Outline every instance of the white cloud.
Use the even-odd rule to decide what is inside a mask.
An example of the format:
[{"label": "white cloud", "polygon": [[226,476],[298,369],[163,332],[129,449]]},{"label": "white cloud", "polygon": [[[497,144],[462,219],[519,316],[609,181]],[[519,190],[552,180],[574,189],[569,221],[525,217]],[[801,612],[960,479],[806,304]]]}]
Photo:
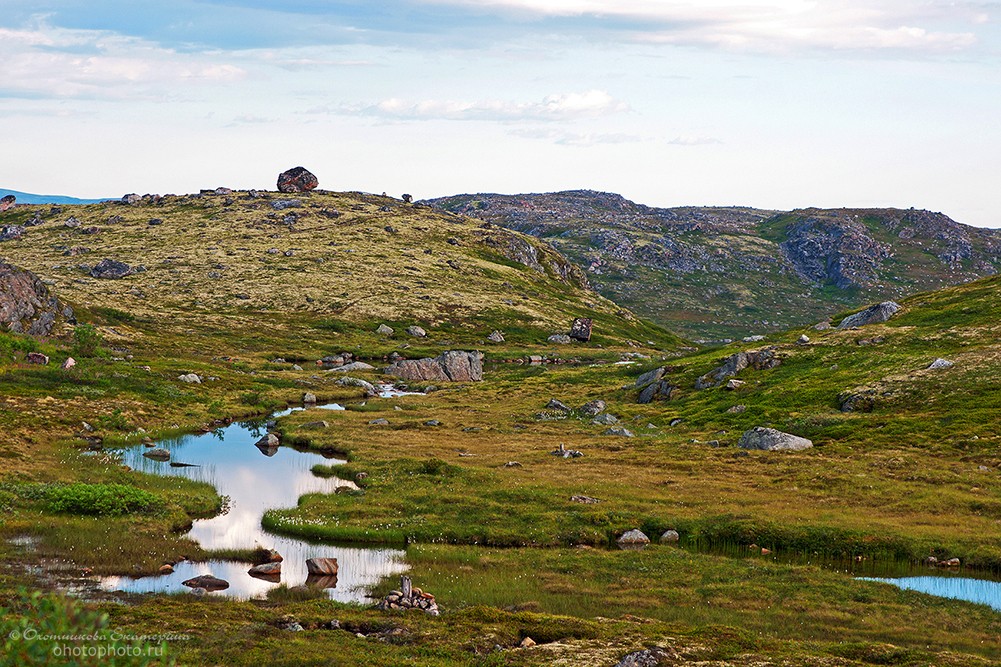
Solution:
[{"label": "white cloud", "polygon": [[719,144],[723,143],[722,141],[714,137],[699,135],[680,135],[668,141],[669,144],[685,146],[693,146]]},{"label": "white cloud", "polygon": [[0,28],[0,62],[4,62],[0,88],[6,95],[17,95],[64,98],[84,97],[122,99],[136,98],[140,99],[161,98],[172,94],[176,86],[191,83],[219,83],[243,78],[244,70],[222,60],[219,55],[201,54],[182,54],[139,39],[105,31],[68,29],[38,23],[33,27],[21,29]]},{"label": "white cloud", "polygon": [[605,144],[614,144],[635,143],[645,140],[641,136],[625,133],[614,132],[610,133],[597,132],[581,133],[557,129],[537,128],[529,128],[527,129],[514,129],[510,131],[512,135],[527,139],[545,140],[559,145],[579,147],[587,147]]},{"label": "white cloud", "polygon": [[941,0],[914,2],[910,0],[885,0],[877,4],[866,0],[635,0],[422,0],[428,4],[458,5],[482,11],[508,11],[524,15],[557,18],[584,17],[633,21],[634,26],[625,27],[611,22],[607,29],[627,32],[640,41],[686,45],[699,45],[745,51],[779,52],[794,49],[810,49],[852,51],[906,51],[924,53],[951,52],[970,48],[978,42],[976,31],[990,21],[982,5]]},{"label": "white cloud", "polygon": [[593,118],[628,111],[629,107],[606,92],[599,90],[549,95],[540,101],[520,102],[497,100],[466,101],[436,100],[409,101],[397,98],[390,98],[371,105],[360,105],[317,108],[312,112],[359,115],[366,115],[399,120],[420,120],[561,121],[585,118]]}]

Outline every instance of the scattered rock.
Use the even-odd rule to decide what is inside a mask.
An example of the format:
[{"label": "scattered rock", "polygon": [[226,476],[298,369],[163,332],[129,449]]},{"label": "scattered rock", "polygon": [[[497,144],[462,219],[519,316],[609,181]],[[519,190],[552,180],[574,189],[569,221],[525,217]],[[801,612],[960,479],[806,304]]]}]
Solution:
[{"label": "scattered rock", "polygon": [[487,335],[487,340],[493,343],[502,343],[506,341],[501,331],[496,330]]},{"label": "scattered rock", "polygon": [[805,345],[809,343],[810,343],[810,339],[806,334],[802,334],[797,340],[796,343],[799,345]]},{"label": "scattered rock", "polygon": [[41,353],[35,352],[29,352],[26,356],[26,361],[31,364],[45,365],[49,365],[49,357]]},{"label": "scattered rock", "polygon": [[308,575],[335,576],[338,574],[338,562],[336,558],[312,558],[306,560]]},{"label": "scattered rock", "polygon": [[646,404],[658,401],[671,400],[677,393],[680,388],[664,380],[659,380],[645,386],[638,395],[637,402],[641,404]]},{"label": "scattered rock", "polygon": [[765,335],[753,335],[742,338],[742,342],[749,343],[759,342],[765,339]]},{"label": "scattered rock", "polygon": [[[675,664],[672,656],[662,649],[658,648],[650,648],[631,653],[623,657],[614,667],[659,667],[660,665]],[[667,660],[671,660],[670,664]]]},{"label": "scattered rock", "polygon": [[572,343],[572,339],[569,335],[565,334],[557,333],[552,335],[547,338],[548,342],[556,344],[566,345]]},{"label": "scattered rock", "polygon": [[200,588],[209,591],[229,589],[229,583],[210,574],[196,576],[181,583],[184,585],[193,588]]},{"label": "scattered rock", "polygon": [[276,577],[280,575],[282,566],[280,562],[268,562],[251,567],[248,571],[248,574],[252,576],[263,577]]},{"label": "scattered rock", "polygon": [[90,271],[90,275],[95,278],[104,279],[121,279],[136,272],[134,268],[123,262],[106,258],[97,263]]},{"label": "scattered rock", "polygon": [[384,418],[377,418],[367,422],[371,425],[388,426],[390,421]]},{"label": "scattered rock", "polygon": [[575,340],[583,342],[587,342],[591,339],[593,318],[576,318],[573,322],[569,333],[569,337]]},{"label": "scattered rock", "polygon": [[669,422],[669,426],[673,427],[678,425],[682,423],[684,421],[680,418],[674,418]]},{"label": "scattered rock", "polygon": [[842,392],[838,397],[841,412],[871,412],[875,409],[877,402],[878,394],[877,390],[870,388],[861,389]]},{"label": "scattered rock", "polygon": [[378,395],[378,389],[373,384],[361,379],[347,376],[338,379],[335,384],[342,386],[353,386],[362,388],[368,397],[373,397]]},{"label": "scattered rock", "polygon": [[941,358],[937,358],[926,368],[929,370],[934,370],[945,369],[950,368],[955,365],[954,362]]},{"label": "scattered rock", "polygon": [[178,376],[178,380],[186,383],[197,384],[201,384],[202,378],[194,373],[189,373]]},{"label": "scattered rock", "polygon": [[650,539],[643,532],[638,529],[633,529],[628,531],[618,538],[617,543],[620,547],[626,548],[633,547],[631,548],[642,547],[650,543]]},{"label": "scattered rock", "polygon": [[279,199],[271,202],[271,208],[277,211],[279,211],[291,208],[300,208],[302,204],[301,200],[295,199]]},{"label": "scattered rock", "polygon": [[6,211],[13,207],[16,201],[15,195],[6,195],[0,199],[0,212]]},{"label": "scattered rock", "polygon": [[579,410],[580,414],[586,417],[594,417],[603,412],[606,407],[606,401],[599,399],[595,399],[583,405]]},{"label": "scattered rock", "polygon": [[749,367],[758,370],[767,370],[780,365],[781,361],[776,355],[774,346],[759,350],[739,352],[724,359],[722,365],[697,379],[695,387],[699,390],[717,386],[730,377]]},{"label": "scattered rock", "polygon": [[376,605],[379,610],[420,610],[432,616],[438,616],[440,612],[433,595],[425,592],[419,588],[413,587],[409,576],[403,575],[401,579],[401,585],[400,590],[393,590]]},{"label": "scattered rock", "polygon": [[607,436],[635,437],[633,433],[627,429],[622,427],[611,427],[603,432],[602,435]]},{"label": "scattered rock", "polygon": [[527,636],[519,643],[519,648],[529,648],[535,646],[537,644],[531,637]]},{"label": "scattered rock", "polygon": [[318,186],[318,180],[316,176],[301,166],[298,166],[281,173],[278,177],[277,184],[277,189],[281,192],[285,193],[306,192],[313,190]]},{"label": "scattered rock", "polygon": [[441,424],[440,420],[435,419],[431,419],[424,422],[424,425],[434,427],[440,426]]},{"label": "scattered rock", "polygon": [[283,562],[283,558],[280,553],[276,550],[272,549],[266,549],[263,554],[263,558],[264,562],[269,563],[278,563]]},{"label": "scattered rock", "polygon": [[836,328],[841,329],[863,326],[875,323],[880,323],[886,321],[901,309],[900,305],[892,301],[886,301],[869,307],[861,311],[845,317]]},{"label": "scattered rock", "polygon": [[302,402],[305,404],[317,404],[317,398],[314,393],[309,392],[305,392],[303,396]]},{"label": "scattered rock", "polygon": [[336,368],[330,369],[333,372],[351,372],[372,370],[376,367],[364,362],[357,361],[355,362],[348,363]]},{"label": "scattered rock", "polygon": [[552,455],[564,458],[579,458],[584,456],[583,452],[579,451],[580,450],[567,449],[563,443],[560,443],[559,447],[555,450],[551,452]]},{"label": "scattered rock", "polygon": [[68,370],[74,367],[77,363],[74,358],[70,357],[66,357],[68,358],[61,364],[61,370]]},{"label": "scattered rock", "polygon": [[163,574],[170,574],[174,572],[174,567],[170,564],[162,564],[158,569],[158,573]]},{"label": "scattered rock", "polygon": [[556,399],[550,399],[550,401],[546,404],[545,408],[551,410],[555,410],[560,412],[569,413],[573,410],[570,407],[560,401]]},{"label": "scattered rock", "polygon": [[383,370],[384,373],[408,380],[423,381],[445,381],[458,382],[481,381],[483,376],[482,364],[483,354],[476,351],[470,352],[453,350],[444,352],[439,357],[416,360],[402,360],[395,362]]},{"label": "scattered rock", "polygon": [[596,416],[592,421],[593,424],[602,425],[610,425],[615,424],[619,421],[616,417],[608,413],[603,413]]},{"label": "scattered rock", "polygon": [[572,495],[569,500],[572,502],[584,504],[596,504],[602,502],[596,498],[583,495]]},{"label": "scattered rock", "polygon": [[313,421],[304,423],[300,426],[301,429],[310,430],[316,430],[329,428],[329,422],[322,420],[317,421]]},{"label": "scattered rock", "polygon": [[680,537],[679,533],[676,530],[670,529],[663,533],[659,539],[660,543],[675,543],[679,541]]},{"label": "scattered rock", "polygon": [[505,469],[506,468],[512,468],[519,467],[517,468],[523,467],[521,463],[516,461],[510,461],[504,464]]},{"label": "scattered rock", "polygon": [[773,428],[761,427],[755,427],[743,433],[737,445],[743,449],[754,449],[772,451],[784,450],[797,451],[813,447],[812,441],[801,437],[779,431]]},{"label": "scattered rock", "polygon": [[635,380],[635,388],[642,388],[654,382],[661,380],[667,371],[666,367],[660,367],[642,374]]},{"label": "scattered rock", "polygon": [[427,336],[426,330],[421,327],[417,325],[411,325],[405,329],[407,334],[414,337],[418,337],[422,338]]},{"label": "scattered rock", "polygon": [[156,460],[168,460],[170,457],[170,453],[167,449],[161,448],[153,448],[145,450],[142,455],[148,458]]},{"label": "scattered rock", "polygon": [[828,330],[832,328],[830,321],[826,320],[813,325],[813,328],[818,331],[823,331]]},{"label": "scattered rock", "polygon": [[745,412],[747,408],[747,406],[743,404],[739,404],[732,406],[726,410],[727,413],[732,414],[739,414]]},{"label": "scattered rock", "polygon": [[394,329],[384,324],[380,324],[376,329],[376,333],[383,335],[393,335]]},{"label": "scattered rock", "polygon": [[730,378],[725,385],[725,389],[730,390],[735,390],[741,387],[746,384],[746,382],[735,378]]}]

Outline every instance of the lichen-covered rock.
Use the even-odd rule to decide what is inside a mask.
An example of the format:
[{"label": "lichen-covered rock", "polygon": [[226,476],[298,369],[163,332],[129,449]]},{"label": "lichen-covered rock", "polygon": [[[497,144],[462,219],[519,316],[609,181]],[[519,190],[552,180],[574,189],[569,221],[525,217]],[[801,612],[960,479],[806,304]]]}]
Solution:
[{"label": "lichen-covered rock", "polygon": [[810,440],[771,428],[763,427],[755,427],[743,433],[737,445],[744,449],[752,449],[772,451],[797,451],[812,448],[814,444]]},{"label": "lichen-covered rock", "polygon": [[458,382],[481,381],[483,376],[482,362],[483,354],[477,351],[468,352],[451,350],[444,352],[437,357],[414,360],[401,360],[393,363],[384,370],[385,374],[393,375],[402,379],[420,381],[445,381]]},{"label": "lichen-covered rock", "polygon": [[106,258],[102,260],[91,269],[90,274],[92,277],[102,279],[120,279],[125,277],[134,273],[135,269],[126,263],[116,260]]},{"label": "lichen-covered rock", "polygon": [[16,201],[16,197],[13,195],[6,195],[0,199],[0,212],[3,212],[13,207]]},{"label": "lichen-covered rock", "polygon": [[307,192],[315,189],[318,185],[318,180],[316,176],[303,167],[297,166],[280,174],[277,181],[277,189],[281,192],[286,193]]},{"label": "lichen-covered rock", "polygon": [[650,543],[650,538],[638,529],[633,529],[628,531],[618,538],[617,543],[620,546],[642,546]]},{"label": "lichen-covered rock", "polygon": [[7,263],[0,262],[0,325],[15,333],[24,333],[35,336],[47,336],[51,334],[55,324],[61,318],[71,322],[75,322],[72,309],[61,304],[50,292],[37,276],[29,271],[17,268]]},{"label": "lichen-covered rock", "polygon": [[861,311],[845,317],[839,324],[837,328],[840,329],[863,326],[871,324],[884,322],[888,320],[901,309],[900,305],[892,301],[886,301],[869,307]]},{"label": "lichen-covered rock", "polygon": [[774,347],[768,347],[759,350],[738,352],[724,359],[722,365],[697,379],[696,384],[696,389],[704,389],[717,386],[730,377],[749,367],[758,370],[770,369],[780,365],[781,361],[777,355]]},{"label": "lichen-covered rock", "polygon": [[591,339],[593,319],[591,318],[576,318],[573,322],[569,334],[570,338],[583,342],[587,342]]}]

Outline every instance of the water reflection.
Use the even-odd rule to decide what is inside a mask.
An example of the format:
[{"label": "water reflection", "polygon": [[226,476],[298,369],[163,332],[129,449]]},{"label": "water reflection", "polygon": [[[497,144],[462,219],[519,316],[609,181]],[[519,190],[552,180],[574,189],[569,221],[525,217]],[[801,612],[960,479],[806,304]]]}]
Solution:
[{"label": "water reflection", "polygon": [[[404,552],[398,549],[376,549],[322,545],[267,533],[259,523],[266,509],[294,506],[300,496],[310,493],[333,493],[338,486],[355,486],[349,481],[314,476],[309,470],[317,463],[336,464],[345,461],[310,451],[298,451],[288,447],[266,452],[253,445],[266,433],[266,419],[231,424],[216,431],[160,441],[156,445],[170,451],[170,461],[149,459],[143,456],[143,446],[122,451],[123,462],[137,470],[163,476],[177,476],[209,483],[229,499],[227,511],[219,516],[195,521],[189,535],[205,549],[239,549],[259,546],[276,549],[284,558],[280,579],[251,577],[247,572],[251,564],[217,561],[177,563],[172,574],[138,578],[108,577],[101,582],[104,589],[134,592],[177,592],[189,590],[180,583],[197,575],[210,574],[230,582],[230,588],[210,594],[246,598],[262,596],[280,582],[292,586],[307,584],[306,559],[318,557],[337,558],[340,568],[335,587],[329,587],[330,581],[322,582],[330,598],[341,601],[363,601],[367,590],[384,577],[405,571]],[[317,409],[344,409],[339,406],[323,406]],[[177,468],[176,463],[189,464]]]},{"label": "water reflection", "polygon": [[905,590],[911,590],[937,596],[967,601],[987,605],[996,610],[1001,612],[1001,582],[953,576],[916,576],[912,577],[892,578],[860,577],[861,580],[887,583]]}]

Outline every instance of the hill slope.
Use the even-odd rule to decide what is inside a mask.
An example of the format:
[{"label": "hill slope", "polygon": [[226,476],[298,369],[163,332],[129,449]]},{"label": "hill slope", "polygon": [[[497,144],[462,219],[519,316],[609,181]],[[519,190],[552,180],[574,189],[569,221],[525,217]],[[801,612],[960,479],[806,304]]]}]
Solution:
[{"label": "hill slope", "polygon": [[[469,344],[482,342],[493,329],[501,329],[516,341],[545,344],[548,335],[567,330],[575,316],[595,317],[595,342],[610,344],[654,340],[660,345],[677,346],[679,339],[636,318],[590,290],[583,272],[549,247],[524,235],[385,197],[317,192],[294,196],[251,192],[138,198],[130,205],[119,201],[37,210],[20,206],[1,215],[0,253],[9,261],[42,275],[60,297],[95,313],[117,311],[132,319],[156,321],[164,311],[177,314],[159,327],[228,328],[227,319],[273,332],[292,323],[373,331],[380,322],[402,327],[417,323],[437,332],[436,339]],[[128,274],[116,280],[96,277],[104,259],[125,263]]]},{"label": "hill slope", "polygon": [[587,269],[598,291],[663,325],[694,338],[737,337],[811,323],[847,307],[959,283],[996,273],[1001,265],[1001,231],[964,226],[937,212],[891,209],[810,209],[782,212],[736,207],[653,208],[637,204],[616,195],[587,190],[544,194],[508,195],[485,194],[459,195],[431,201],[445,210],[471,215],[542,238]]}]

